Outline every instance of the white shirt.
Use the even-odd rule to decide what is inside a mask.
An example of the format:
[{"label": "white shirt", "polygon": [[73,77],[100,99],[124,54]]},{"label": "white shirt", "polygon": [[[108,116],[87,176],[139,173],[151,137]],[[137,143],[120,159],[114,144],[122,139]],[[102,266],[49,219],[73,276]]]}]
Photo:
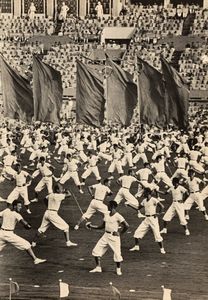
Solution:
[{"label": "white shirt", "polygon": [[78,168],[77,165],[79,162],[78,160],[74,159],[70,160],[70,161],[67,159],[65,159],[64,161],[65,165],[66,163],[67,169],[69,172],[73,172],[77,171]]},{"label": "white shirt", "polygon": [[165,172],[165,162],[163,159],[158,162],[152,164],[155,169],[156,169],[157,173],[161,172]]},{"label": "white shirt", "polygon": [[124,175],[118,179],[120,181],[123,188],[127,188],[129,189],[132,183],[137,181],[138,180],[134,177],[130,175]]},{"label": "white shirt", "polygon": [[21,170],[21,172],[19,173],[15,172],[17,173],[13,175],[13,176],[16,181],[16,185],[18,186],[22,186],[26,184],[26,179],[29,174],[25,171]]},{"label": "white shirt", "polygon": [[176,158],[175,160],[177,164],[179,169],[185,169],[187,164],[187,159],[183,157],[178,157],[180,158]]},{"label": "white shirt", "polygon": [[53,210],[58,211],[60,207],[61,203],[65,198],[65,194],[62,194],[52,193],[47,196],[48,202],[48,208],[49,210]]},{"label": "white shirt", "polygon": [[156,214],[156,209],[157,205],[160,201],[157,199],[153,197],[152,196],[149,200],[145,199],[141,202],[141,205],[144,206],[145,211],[145,215],[152,215]]},{"label": "white shirt", "polygon": [[90,167],[92,167],[96,166],[98,159],[98,157],[94,155],[91,155],[93,156],[89,158],[88,161]]},{"label": "white shirt", "polygon": [[41,163],[38,163],[37,165],[37,169],[39,169],[35,171],[32,176],[34,179],[40,172],[43,177],[47,176],[51,176],[52,174],[51,170],[49,169],[50,165],[51,164],[46,163],[45,162],[43,166]]},{"label": "white shirt", "polygon": [[141,181],[148,181],[149,175],[153,174],[152,173],[150,169],[148,168],[143,168],[136,172],[136,175],[138,175]]},{"label": "white shirt", "polygon": [[105,223],[105,230],[111,232],[118,232],[119,225],[124,221],[123,215],[122,217],[119,213],[116,212],[113,216],[110,216],[110,213],[106,214],[105,215],[104,219]]},{"label": "white shirt", "polygon": [[202,181],[202,180],[196,177],[194,178],[191,180],[192,179],[187,179],[187,181],[186,181],[189,187],[189,191],[192,193],[195,192],[199,192],[199,185]]},{"label": "white shirt", "polygon": [[111,190],[107,186],[100,183],[96,184],[91,186],[93,187],[91,188],[95,189],[94,198],[98,200],[104,200],[106,195],[106,194],[110,194],[111,192]]},{"label": "white shirt", "polygon": [[134,145],[130,143],[130,144],[125,145],[124,148],[125,153],[131,153],[133,151],[134,147]]},{"label": "white shirt", "polygon": [[78,143],[77,141],[76,147],[78,151],[83,151],[84,149],[84,142],[80,141]]},{"label": "white shirt", "polygon": [[23,219],[21,215],[15,211],[12,211],[8,208],[0,212],[0,217],[4,218],[3,219],[1,228],[2,227],[3,229],[12,230],[10,231],[14,230],[17,223],[18,222]]},{"label": "white shirt", "polygon": [[121,149],[117,149],[116,151],[113,151],[113,158],[117,160],[120,160],[122,156],[123,153]]},{"label": "white shirt", "polygon": [[173,193],[172,194],[172,197],[174,201],[179,201],[183,200],[183,196],[187,191],[183,186],[179,185],[177,188],[173,187],[169,188],[168,191],[169,192]]},{"label": "white shirt", "polygon": [[17,162],[17,158],[14,156],[9,154],[5,156],[4,159],[4,166],[11,166],[12,164]]},{"label": "white shirt", "polygon": [[189,153],[190,159],[191,160],[197,161],[198,157],[202,155],[201,154],[200,152],[195,150],[191,150]]},{"label": "white shirt", "polygon": [[145,150],[145,146],[143,145],[138,145],[136,146],[137,152],[141,154],[142,152],[143,154]]},{"label": "white shirt", "polygon": [[101,152],[105,153],[107,148],[108,146],[109,148],[109,143],[107,142],[103,142],[105,143],[100,144],[98,147],[100,151]]},{"label": "white shirt", "polygon": [[205,146],[201,148],[201,152],[204,156],[208,156],[208,147],[206,146]]}]

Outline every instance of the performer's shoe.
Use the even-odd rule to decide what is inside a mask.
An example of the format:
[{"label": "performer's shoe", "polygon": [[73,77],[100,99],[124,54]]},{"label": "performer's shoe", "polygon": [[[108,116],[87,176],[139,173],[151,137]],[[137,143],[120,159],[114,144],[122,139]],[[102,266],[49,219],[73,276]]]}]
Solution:
[{"label": "performer's shoe", "polygon": [[37,243],[36,242],[32,242],[31,245],[33,248],[36,247]]},{"label": "performer's shoe", "polygon": [[161,254],[166,254],[166,250],[165,252],[164,248],[161,248],[160,250]]},{"label": "performer's shoe", "polygon": [[79,229],[79,225],[75,225],[74,230],[78,230]]},{"label": "performer's shoe", "polygon": [[78,191],[82,194],[84,194],[84,191],[81,189]]},{"label": "performer's shoe", "polygon": [[185,231],[185,235],[188,236],[190,235],[190,232],[187,228]]},{"label": "performer's shoe", "polygon": [[27,208],[27,213],[30,214],[32,213],[29,208],[28,210]]},{"label": "performer's shoe", "polygon": [[37,200],[39,199],[35,198],[29,201],[32,203],[35,203],[39,201]]},{"label": "performer's shoe", "polygon": [[102,268],[97,266],[97,267],[89,271],[89,273],[101,273],[102,272]]},{"label": "performer's shoe", "polygon": [[136,245],[132,248],[128,250],[130,251],[139,251],[140,249],[139,245]]},{"label": "performer's shoe", "polygon": [[185,215],[185,219],[188,220],[190,219],[189,215]]},{"label": "performer's shoe", "polygon": [[163,228],[160,232],[162,234],[167,234],[167,228]]},{"label": "performer's shoe", "polygon": [[46,259],[35,258],[37,259],[34,260],[34,264],[40,264],[46,262]]},{"label": "performer's shoe", "polygon": [[138,212],[138,218],[145,218],[146,216],[140,212]]},{"label": "performer's shoe", "polygon": [[79,244],[75,243],[71,242],[72,241],[67,241],[66,244],[67,247],[75,247]]},{"label": "performer's shoe", "polygon": [[121,268],[117,268],[116,270],[116,274],[119,276],[123,275],[122,274]]},{"label": "performer's shoe", "polygon": [[205,220],[207,220],[208,222],[208,215],[206,213],[205,215]]}]

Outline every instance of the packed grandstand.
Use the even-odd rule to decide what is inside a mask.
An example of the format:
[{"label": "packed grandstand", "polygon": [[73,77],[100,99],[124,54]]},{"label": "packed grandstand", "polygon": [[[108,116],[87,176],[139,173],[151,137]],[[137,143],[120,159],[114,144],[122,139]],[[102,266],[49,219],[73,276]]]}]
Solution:
[{"label": "packed grandstand", "polygon": [[[9,15],[2,13],[0,19],[1,52],[7,61],[23,75],[30,78],[30,74],[32,63],[32,55],[39,52],[43,57],[43,61],[52,66],[57,70],[61,72],[64,91],[64,96],[74,96],[73,90],[76,86],[76,60],[79,59],[87,63],[93,63],[83,57],[91,57],[92,53],[99,49],[114,51],[122,50],[122,57],[119,57],[121,65],[133,75],[135,71],[134,60],[136,54],[160,71],[160,58],[161,54],[178,69],[180,73],[187,81],[192,92],[190,96],[197,99],[206,98],[205,92],[208,88],[208,69],[207,65],[208,57],[207,47],[208,39],[208,11],[197,5],[170,5],[166,7],[159,5],[132,4],[130,2],[123,7],[118,16],[104,14],[102,18],[96,18],[95,4],[85,17],[78,17],[73,10],[69,11],[64,21],[57,18],[47,17],[43,14],[38,14],[32,21],[27,15],[19,16]],[[117,27],[117,32],[122,32],[122,27],[131,27],[135,28],[130,39],[126,40],[109,38],[103,40],[102,35],[105,27]],[[41,0],[36,4],[41,6]],[[98,54],[97,60],[101,59]]]}]

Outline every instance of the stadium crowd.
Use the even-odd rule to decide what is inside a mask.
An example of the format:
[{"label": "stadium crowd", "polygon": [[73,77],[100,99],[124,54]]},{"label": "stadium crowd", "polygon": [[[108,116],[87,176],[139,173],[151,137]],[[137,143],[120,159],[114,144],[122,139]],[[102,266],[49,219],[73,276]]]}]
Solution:
[{"label": "stadium crowd", "polygon": [[[35,16],[32,20],[26,16],[22,17],[5,17],[3,14],[0,18],[1,30],[0,36],[2,53],[9,62],[23,74],[31,69],[32,60],[31,58],[33,53],[44,53],[44,61],[50,64],[62,73],[63,77],[63,88],[75,86],[76,82],[76,59],[82,55],[87,56],[95,49],[100,47],[101,32],[104,27],[109,27],[114,26],[121,27],[126,26],[135,27],[136,31],[126,52],[124,59],[123,66],[130,71],[134,72],[133,67],[128,63],[132,63],[136,53],[160,71],[160,58],[161,53],[169,62],[173,58],[175,50],[173,42],[165,43],[161,43],[161,39],[168,36],[173,37],[182,35],[184,21],[189,14],[194,14],[195,16],[193,23],[190,27],[190,31],[189,35],[201,36],[204,40],[204,44],[188,47],[183,51],[179,60],[179,71],[190,84],[190,89],[199,89],[206,90],[208,86],[207,78],[208,74],[207,63],[207,12],[198,6],[180,5],[176,7],[171,6],[167,8],[157,5],[149,6],[139,5],[131,5],[125,6],[125,13],[121,12],[119,16],[115,17],[111,16],[99,18],[96,18],[89,15],[82,19],[71,15],[69,11],[62,22],[59,31],[59,35],[63,35],[71,38],[70,42],[66,44],[57,43],[46,49],[42,41],[31,42],[30,38],[36,36],[54,34],[57,25],[55,20],[39,16]],[[103,45],[101,47],[105,48],[107,46]],[[122,47],[117,44],[116,47]]]}]

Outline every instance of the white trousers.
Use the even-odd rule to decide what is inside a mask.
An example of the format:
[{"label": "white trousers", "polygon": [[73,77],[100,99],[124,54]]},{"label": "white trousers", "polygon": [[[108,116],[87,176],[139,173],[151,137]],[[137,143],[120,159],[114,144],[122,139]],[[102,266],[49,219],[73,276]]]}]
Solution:
[{"label": "white trousers", "polygon": [[109,247],[111,248],[111,249],[114,253],[114,261],[117,262],[122,262],[123,260],[121,253],[121,245],[120,236],[113,236],[113,235],[108,233],[104,233],[104,234],[97,243],[92,252],[92,255],[96,257],[101,257],[105,254]]}]

